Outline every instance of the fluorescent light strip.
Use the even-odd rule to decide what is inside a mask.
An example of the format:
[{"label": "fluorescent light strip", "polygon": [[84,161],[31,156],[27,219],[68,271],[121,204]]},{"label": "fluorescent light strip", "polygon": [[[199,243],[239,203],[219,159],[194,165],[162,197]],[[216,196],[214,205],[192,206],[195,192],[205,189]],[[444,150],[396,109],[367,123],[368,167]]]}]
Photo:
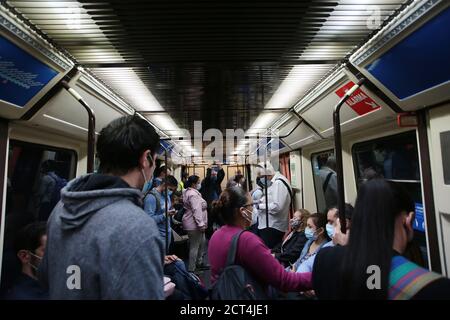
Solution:
[{"label": "fluorescent light strip", "polygon": [[[72,123],[66,121],[61,119],[50,116],[51,115],[44,114],[43,116],[46,118],[56,121],[63,124],[68,125],[75,128],[82,130],[86,132],[88,132],[88,129],[85,128]],[[95,132],[96,135],[98,135],[98,132]]]}]

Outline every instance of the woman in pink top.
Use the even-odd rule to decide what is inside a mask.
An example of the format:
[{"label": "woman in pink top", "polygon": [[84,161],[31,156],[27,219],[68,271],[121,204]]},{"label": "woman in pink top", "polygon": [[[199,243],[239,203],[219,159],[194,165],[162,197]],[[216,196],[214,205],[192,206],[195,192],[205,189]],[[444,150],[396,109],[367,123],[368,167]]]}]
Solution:
[{"label": "woman in pink top", "polygon": [[185,212],[182,219],[183,229],[187,232],[189,239],[189,263],[188,267],[189,271],[194,272],[196,267],[196,262],[199,267],[202,263],[203,252],[205,248],[205,231],[207,227],[207,203],[202,197],[199,191],[200,185],[200,178],[194,175],[189,177],[185,185],[186,189],[183,193],[183,205],[185,209]]},{"label": "woman in pink top", "polygon": [[[311,273],[294,273],[286,271],[282,265],[273,257],[270,250],[259,237],[250,232],[244,232],[240,237],[238,244],[235,262],[243,267],[258,281],[265,287],[271,286],[283,292],[297,292],[309,290],[312,286],[311,281]],[[249,227],[251,223],[253,205],[251,196],[239,187],[234,187],[224,190],[220,196],[219,200],[213,203],[214,214],[220,215],[226,224],[214,233],[209,243],[208,254],[209,260],[211,267],[211,281],[213,285],[216,282],[221,272],[225,266],[228,252],[233,236],[243,229]]]}]

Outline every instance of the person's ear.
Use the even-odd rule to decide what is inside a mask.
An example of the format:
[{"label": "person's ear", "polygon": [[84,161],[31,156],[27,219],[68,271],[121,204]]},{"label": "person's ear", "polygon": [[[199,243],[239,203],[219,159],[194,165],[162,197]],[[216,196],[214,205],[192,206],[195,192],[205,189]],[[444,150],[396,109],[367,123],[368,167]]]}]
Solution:
[{"label": "person's ear", "polygon": [[18,259],[22,262],[20,263],[28,263],[30,261],[31,257],[28,251],[26,250],[19,250],[17,254]]},{"label": "person's ear", "polygon": [[406,215],[404,222],[408,237],[408,241],[412,241],[413,235],[414,235],[413,224],[415,217],[415,213],[412,211]]}]

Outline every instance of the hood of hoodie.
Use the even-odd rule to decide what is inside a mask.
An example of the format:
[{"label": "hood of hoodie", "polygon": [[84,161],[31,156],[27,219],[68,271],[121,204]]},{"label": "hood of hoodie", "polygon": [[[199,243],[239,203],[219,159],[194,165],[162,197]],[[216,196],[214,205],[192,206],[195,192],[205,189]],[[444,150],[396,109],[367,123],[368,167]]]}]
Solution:
[{"label": "hood of hoodie", "polygon": [[142,199],[143,195],[141,191],[135,188],[130,187],[126,182],[119,177],[99,174],[88,174],[70,181],[61,191],[61,195],[62,209],[60,215],[62,229],[67,230],[79,228],[93,215],[100,210],[121,200],[128,199],[138,206],[142,207]]}]

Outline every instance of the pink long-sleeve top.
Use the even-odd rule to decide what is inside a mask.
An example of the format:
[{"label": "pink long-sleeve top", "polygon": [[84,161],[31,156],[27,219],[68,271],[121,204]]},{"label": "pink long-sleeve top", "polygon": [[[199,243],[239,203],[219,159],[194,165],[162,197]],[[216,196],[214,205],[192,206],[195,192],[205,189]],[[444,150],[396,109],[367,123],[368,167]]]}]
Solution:
[{"label": "pink long-sleeve top", "polygon": [[207,204],[200,193],[200,192],[192,188],[187,188],[183,193],[183,203],[185,210],[182,220],[184,230],[189,231],[198,230],[207,227]]},{"label": "pink long-sleeve top", "polygon": [[[283,267],[271,254],[270,250],[259,237],[250,232],[244,232],[240,237],[238,245],[235,263],[240,265],[246,269],[255,279],[265,286],[270,285],[284,292],[304,291],[312,288],[311,273],[295,273],[286,271]],[[215,232],[211,238],[209,243],[208,252],[209,261],[211,266],[211,282],[215,283],[226,264],[227,255],[230,247],[233,236],[243,229],[235,226],[225,225]]]}]

